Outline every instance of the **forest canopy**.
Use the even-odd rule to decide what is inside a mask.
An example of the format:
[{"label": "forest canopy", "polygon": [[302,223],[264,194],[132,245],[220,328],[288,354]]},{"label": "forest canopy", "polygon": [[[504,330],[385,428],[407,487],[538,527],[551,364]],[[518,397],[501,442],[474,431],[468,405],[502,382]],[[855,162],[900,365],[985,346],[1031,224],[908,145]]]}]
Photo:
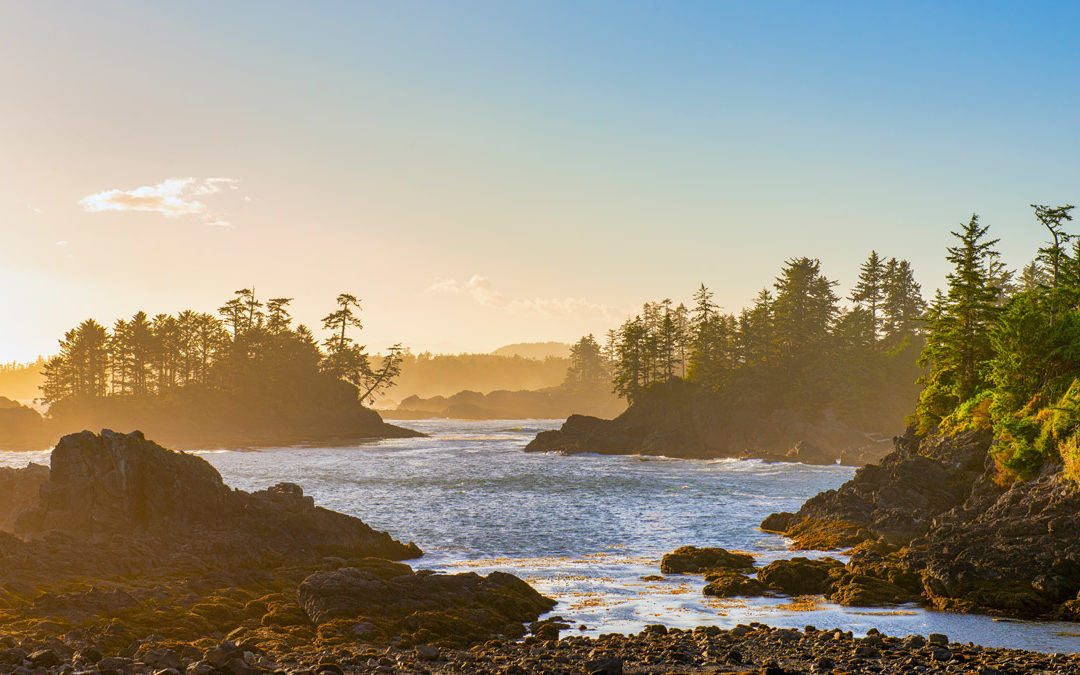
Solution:
[{"label": "forest canopy", "polygon": [[716,305],[713,292],[702,284],[696,291],[689,306],[666,299],[645,304],[641,312],[608,334],[602,353],[611,371],[615,391],[632,403],[657,384],[681,378],[716,396],[726,409],[750,410],[764,418],[769,411],[785,410],[811,420],[827,413],[865,429],[889,429],[901,424],[919,392],[915,382],[921,372],[915,362],[923,344],[921,317],[926,307],[909,261],[882,257],[875,251],[866,259],[845,309],[835,291],[837,283],[823,275],[819,261],[804,256],[787,260],[770,288],[761,289],[751,306],[728,314]]}]

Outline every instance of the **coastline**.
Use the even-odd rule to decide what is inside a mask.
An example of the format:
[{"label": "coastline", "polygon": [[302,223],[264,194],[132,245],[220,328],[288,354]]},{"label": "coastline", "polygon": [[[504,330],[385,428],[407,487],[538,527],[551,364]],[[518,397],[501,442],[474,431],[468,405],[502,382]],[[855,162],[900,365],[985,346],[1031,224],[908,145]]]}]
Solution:
[{"label": "coastline", "polygon": [[[696,630],[636,631],[633,636],[597,637],[595,624],[589,626],[588,639],[580,634],[578,621],[568,621],[569,627],[561,630],[559,643],[551,644],[551,633],[556,616],[569,614],[566,605],[557,606],[552,615],[541,616],[534,633],[520,642],[507,636],[481,642],[479,647],[470,649],[424,643],[395,645],[393,640],[362,640],[354,639],[331,645],[323,636],[326,631],[313,629],[302,617],[269,612],[255,604],[248,608],[245,596],[253,594],[256,601],[264,593],[259,585],[250,586],[251,580],[238,577],[222,590],[204,594],[196,613],[231,617],[232,627],[245,627],[245,632],[232,634],[234,629],[204,627],[184,640],[186,645],[148,641],[137,630],[135,634],[141,642],[132,649],[117,649],[106,657],[120,660],[105,662],[120,672],[136,672],[145,667],[150,672],[156,672],[174,657],[180,659],[176,666],[181,671],[205,661],[229,649],[224,643],[232,640],[254,655],[248,667],[257,672],[281,669],[289,671],[314,670],[321,664],[336,663],[348,672],[390,672],[379,668],[391,668],[401,672],[481,672],[508,672],[503,669],[513,665],[525,672],[588,672],[586,666],[596,660],[588,656],[594,651],[616,651],[627,673],[714,672],[763,672],[773,659],[781,667],[809,673],[817,663],[808,659],[819,652],[834,659],[835,668],[856,669],[865,666],[882,667],[882,672],[899,672],[887,669],[904,664],[925,663],[930,672],[967,672],[962,668],[993,667],[1010,659],[1026,672],[1038,672],[1036,664],[1050,661],[1034,652],[987,648],[949,647],[953,655],[963,659],[936,660],[930,647],[912,648],[891,642],[878,647],[882,657],[856,656],[855,651],[865,646],[858,635],[847,637],[844,623],[824,622],[821,616],[805,615],[804,621],[822,626],[838,626],[845,631],[840,637],[816,636],[809,640],[804,634],[790,640],[791,630],[786,628],[754,629],[737,639],[731,638],[731,630],[705,626]],[[18,644],[8,648],[23,649],[27,656],[42,649],[52,649],[62,661],[55,672],[65,663],[75,664],[54,643],[33,639],[20,631]],[[336,561],[327,559],[303,570],[268,567],[274,574],[287,573],[295,584],[308,573],[361,562],[344,559]],[[773,467],[763,478],[771,481],[783,476],[828,474],[821,468],[803,469],[792,467]],[[641,469],[646,477],[659,467],[669,468],[683,463],[628,462],[620,460],[615,466],[624,471]],[[295,591],[286,587],[268,588],[277,603],[295,604]],[[707,654],[710,646],[715,651],[722,647],[737,648],[745,658],[738,664],[726,662],[726,654]],[[538,466],[549,466],[550,458],[531,456],[516,450],[510,457]],[[471,447],[479,441],[471,434],[449,432],[450,443],[463,443]],[[400,444],[390,444],[385,453],[391,463],[400,464]],[[376,497],[363,488],[357,488],[366,495],[364,511],[374,514]],[[262,621],[268,613],[278,617],[269,621],[300,621],[276,628]],[[703,470],[730,464],[685,463],[684,468]],[[528,572],[496,562],[496,568],[528,578]],[[429,533],[424,536],[411,537],[422,543],[444,540]],[[899,637],[908,631],[897,632],[896,623],[887,628],[884,621],[879,627]],[[266,475],[253,470],[252,475],[260,485],[265,485]],[[572,470],[583,465],[576,457],[572,462],[560,461]],[[591,465],[602,466],[601,458],[581,458]],[[326,452],[309,455],[338,458],[338,453]],[[177,614],[185,622],[195,620],[194,614]],[[413,565],[418,569],[428,565],[426,556]],[[47,605],[31,596],[29,607]],[[310,466],[310,459],[296,459],[297,466]],[[273,461],[295,456],[288,453],[280,453]],[[351,453],[358,459],[368,457],[371,453]],[[121,588],[132,594],[130,579]],[[238,461],[249,462],[240,456],[249,453],[233,453]],[[289,475],[284,467],[279,467],[277,476]],[[421,440],[423,447],[430,447],[434,440]],[[496,434],[500,424],[486,425]],[[332,459],[328,466],[339,466],[340,459]],[[427,458],[437,464],[445,464],[435,456]],[[537,590],[547,595],[546,586],[539,584]],[[386,524],[379,528],[402,531],[399,525],[390,529]],[[258,457],[250,457],[252,468],[256,466]],[[425,645],[438,649],[435,657]],[[972,638],[960,631],[961,641]],[[107,580],[103,580],[102,589],[111,588]],[[488,568],[470,570],[488,574]],[[294,633],[297,639],[285,639],[285,635]],[[161,650],[172,650],[173,656],[164,655]],[[708,475],[745,476],[741,473]],[[789,602],[797,605],[801,600],[792,597]],[[680,579],[675,577],[672,584],[681,586]],[[98,646],[86,642],[81,645],[88,648]],[[252,483],[241,483],[246,488],[253,489]],[[951,635],[952,629],[936,629]],[[1055,664],[1065,668],[1072,662]],[[52,637],[64,637],[58,630]],[[655,564],[648,573],[658,572]],[[23,620],[31,620],[35,615],[29,614]],[[460,568],[446,572],[468,571]],[[434,433],[434,428],[421,427]],[[479,467],[486,463],[480,458]],[[228,484],[236,485],[230,477]]]}]

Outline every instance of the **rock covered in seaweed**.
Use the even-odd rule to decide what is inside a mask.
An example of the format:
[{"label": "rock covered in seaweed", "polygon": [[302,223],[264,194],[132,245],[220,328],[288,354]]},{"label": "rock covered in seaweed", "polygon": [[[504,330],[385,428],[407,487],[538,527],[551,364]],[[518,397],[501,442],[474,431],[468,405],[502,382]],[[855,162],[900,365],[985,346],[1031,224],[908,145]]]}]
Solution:
[{"label": "rock covered in seaweed", "polygon": [[451,646],[467,645],[502,634],[519,636],[525,633],[524,623],[534,621],[555,606],[555,601],[541,595],[518,577],[497,571],[483,577],[474,573],[438,574],[426,571],[414,572],[408,565],[369,558],[351,567],[314,573],[301,583],[298,592],[299,603],[309,618],[325,634],[355,632],[357,624],[384,640],[399,635],[414,643],[435,643]]},{"label": "rock covered in seaweed", "polygon": [[692,546],[684,546],[677,549],[672,553],[664,555],[661,562],[661,571],[668,574],[679,573],[703,573],[718,569],[745,569],[754,567],[754,560],[753,556],[743,553],[730,552],[725,549],[717,547],[710,547],[700,548]]}]

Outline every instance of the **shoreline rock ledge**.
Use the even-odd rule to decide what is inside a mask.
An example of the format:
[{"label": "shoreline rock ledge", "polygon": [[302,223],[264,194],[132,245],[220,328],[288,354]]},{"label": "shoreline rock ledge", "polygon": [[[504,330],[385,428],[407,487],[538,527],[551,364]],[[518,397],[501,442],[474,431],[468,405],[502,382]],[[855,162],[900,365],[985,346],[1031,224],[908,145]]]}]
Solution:
[{"label": "shoreline rock ledge", "polygon": [[403,544],[367,526],[360,519],[316,506],[297,484],[283,483],[252,493],[229,488],[211,463],[196,455],[168,450],[145,438],[140,431],[124,434],[105,429],[99,435],[88,431],[64,436],[53,451],[48,479],[40,485],[36,498],[16,514],[5,514],[12,520],[14,533],[27,540],[59,535],[105,543],[120,537],[149,539],[160,545],[171,541],[180,551],[191,552],[195,543],[209,556],[233,560],[271,551],[290,558],[316,555],[373,556],[396,560],[420,557],[423,552],[414,544]]},{"label": "shoreline rock ledge", "polygon": [[998,481],[991,434],[985,430],[971,430],[949,435],[918,436],[911,430],[896,441],[896,450],[877,465],[864,467],[838,489],[825,491],[805,502],[797,513],[772,514],[760,526],[765,530],[782,533],[793,540],[795,548],[827,550],[854,547],[848,567],[862,582],[863,589],[891,584],[902,587],[924,604],[939,610],[997,615],[1028,619],[1080,620],[1080,486],[1065,475],[1060,464],[1048,464],[1036,478],[1001,485]]}]

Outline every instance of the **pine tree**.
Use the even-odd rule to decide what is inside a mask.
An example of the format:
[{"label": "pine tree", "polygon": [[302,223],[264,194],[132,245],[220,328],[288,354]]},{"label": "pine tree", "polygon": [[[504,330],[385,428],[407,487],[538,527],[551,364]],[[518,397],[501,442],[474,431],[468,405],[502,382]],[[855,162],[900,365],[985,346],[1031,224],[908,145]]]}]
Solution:
[{"label": "pine tree", "polygon": [[860,274],[850,296],[851,301],[868,309],[875,337],[880,333],[882,324],[881,308],[887,297],[886,282],[887,284],[886,266],[875,250],[870,255],[860,268]]},{"label": "pine tree", "polygon": [[915,280],[909,261],[891,258],[886,265],[885,284],[885,296],[881,309],[881,317],[887,345],[894,346],[907,337],[917,334],[921,329],[921,320],[926,310],[926,304],[922,296],[921,287]]},{"label": "pine tree", "polygon": [[348,336],[348,328],[362,329],[362,322],[354,309],[360,310],[360,301],[353,295],[341,292],[335,300],[339,308],[322,319],[324,329],[331,332],[331,336],[324,341],[327,351],[324,369],[338,378],[346,379],[362,369],[362,364],[366,359],[355,347],[353,339]]},{"label": "pine tree", "polygon": [[828,336],[832,322],[838,311],[838,299],[832,288],[837,284],[821,275],[819,260],[803,257],[788,260],[775,283],[776,295],[773,308],[778,344],[785,355],[797,361],[804,358],[824,343]]},{"label": "pine tree", "polygon": [[1051,242],[1046,246],[1039,249],[1038,260],[1044,264],[1050,276],[1050,287],[1056,290],[1059,286],[1064,259],[1068,256],[1066,245],[1072,236],[1064,230],[1064,222],[1071,221],[1072,217],[1070,212],[1075,206],[1069,205],[1054,207],[1043,205],[1030,204],[1035,212],[1035,216],[1051,235]]},{"label": "pine tree", "polygon": [[600,346],[592,334],[583,337],[571,346],[567,372],[563,387],[572,390],[591,390],[602,389],[611,384],[610,375]]},{"label": "pine tree", "polygon": [[998,240],[985,238],[990,226],[980,226],[976,214],[959,232],[951,232],[960,244],[948,248],[947,261],[953,265],[953,271],[947,275],[947,292],[938,293],[928,313],[928,337],[919,363],[930,369],[923,380],[926,386],[920,398],[916,415],[921,429],[928,430],[961,403],[971,398],[985,386],[983,375],[984,364],[992,357],[990,335],[993,323],[1000,310],[995,304],[1000,291],[993,284],[990,265],[996,254],[994,247]]}]

